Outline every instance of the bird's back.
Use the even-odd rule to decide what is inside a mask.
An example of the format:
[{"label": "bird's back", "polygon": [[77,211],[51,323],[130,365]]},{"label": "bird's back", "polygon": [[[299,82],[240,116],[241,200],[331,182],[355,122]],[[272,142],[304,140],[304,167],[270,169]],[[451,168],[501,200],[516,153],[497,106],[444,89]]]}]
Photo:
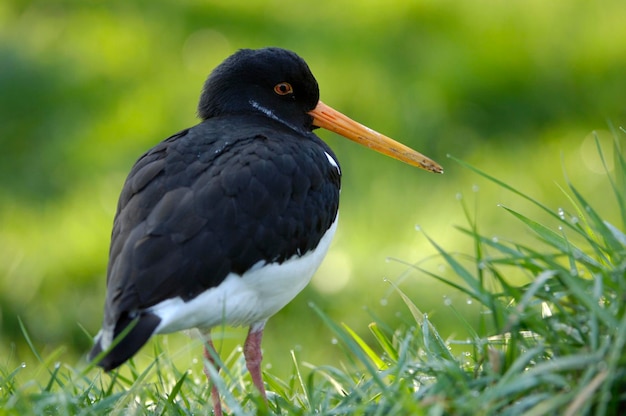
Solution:
[{"label": "bird's back", "polygon": [[174,298],[187,302],[220,283],[231,273],[241,275],[259,263],[281,263],[314,250],[337,216],[340,182],[340,172],[332,150],[312,133],[305,136],[265,116],[246,116],[214,117],[165,140],[146,153],[136,162],[123,187],[113,228],[107,279],[107,294],[103,329],[92,352],[92,357],[103,349],[135,319],[137,324],[110,355],[110,364],[100,363],[103,367],[114,368],[136,352],[148,339],[160,322],[159,317],[144,311],[166,300]]}]

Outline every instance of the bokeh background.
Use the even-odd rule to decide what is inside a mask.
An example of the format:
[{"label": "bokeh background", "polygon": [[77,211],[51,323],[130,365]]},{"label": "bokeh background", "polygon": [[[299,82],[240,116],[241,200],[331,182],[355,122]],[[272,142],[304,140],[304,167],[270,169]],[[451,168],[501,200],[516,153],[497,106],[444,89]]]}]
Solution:
[{"label": "bokeh background", "polygon": [[[29,1],[5,0],[0,5],[0,358],[8,368],[35,361],[17,322],[21,319],[40,354],[80,368],[102,318],[109,236],[119,191],[132,164],[145,150],[170,135],[197,122],[196,105],[201,86],[210,70],[236,49],[275,45],[294,50],[307,60],[320,85],[322,100],[348,115],[419,150],[445,166],[445,175],[432,175],[374,153],[327,132],[319,132],[339,156],[344,176],[339,230],[328,257],[310,286],[268,324],[264,345],[266,361],[279,376],[289,371],[291,348],[307,363],[336,365],[344,359],[330,332],[308,305],[312,301],[335,320],[346,323],[367,339],[367,325],[376,315],[394,329],[411,324],[405,307],[385,279],[395,282],[437,324],[443,335],[462,339],[468,335],[448,305],[452,304],[473,323],[480,314],[463,296],[406,266],[413,263],[447,275],[424,232],[450,252],[472,253],[471,242],[453,227],[466,224],[460,198],[466,203],[484,233],[502,238],[533,239],[527,231],[496,205],[502,203],[532,216],[536,214],[527,203],[488,183],[445,156],[451,153],[546,203],[556,211],[566,200],[557,185],[564,183],[563,171],[589,199],[601,205],[609,196],[608,184],[596,151],[595,136],[611,159],[612,128],[626,125],[626,8],[621,0],[596,1],[367,0],[298,2],[272,1],[51,0]],[[160,339],[183,368],[202,351],[198,343],[178,333]],[[243,341],[244,331],[225,330],[224,353]],[[153,359],[152,348],[143,349],[137,359],[143,362]],[[607,219],[618,216],[607,208]]]}]

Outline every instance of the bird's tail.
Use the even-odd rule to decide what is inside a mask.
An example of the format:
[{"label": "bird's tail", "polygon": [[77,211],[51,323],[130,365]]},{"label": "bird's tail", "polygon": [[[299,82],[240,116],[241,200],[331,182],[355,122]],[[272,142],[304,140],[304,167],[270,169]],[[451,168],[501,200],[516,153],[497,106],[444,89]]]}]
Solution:
[{"label": "bird's tail", "polygon": [[122,316],[117,322],[114,328],[108,329],[104,328],[95,338],[95,344],[87,357],[91,361],[96,360],[96,365],[100,366],[106,371],[113,370],[130,358],[144,345],[153,334],[161,319],[156,315],[149,313],[144,313],[137,317]]}]

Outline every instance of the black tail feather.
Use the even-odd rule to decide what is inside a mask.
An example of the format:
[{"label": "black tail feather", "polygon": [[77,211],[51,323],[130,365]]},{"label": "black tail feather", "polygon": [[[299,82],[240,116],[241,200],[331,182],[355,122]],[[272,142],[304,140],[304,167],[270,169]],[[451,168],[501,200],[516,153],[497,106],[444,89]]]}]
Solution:
[{"label": "black tail feather", "polygon": [[[114,334],[113,348],[108,351],[104,357],[95,364],[101,367],[106,371],[112,370],[118,367],[135,354],[148,340],[153,334],[155,329],[161,321],[161,318],[151,313],[145,313],[134,319],[127,316],[120,317],[115,327]],[[90,361],[96,359],[103,351],[100,337],[90,352],[88,357]],[[121,333],[124,337],[117,340]],[[129,330],[125,331],[129,325],[132,325]]]}]

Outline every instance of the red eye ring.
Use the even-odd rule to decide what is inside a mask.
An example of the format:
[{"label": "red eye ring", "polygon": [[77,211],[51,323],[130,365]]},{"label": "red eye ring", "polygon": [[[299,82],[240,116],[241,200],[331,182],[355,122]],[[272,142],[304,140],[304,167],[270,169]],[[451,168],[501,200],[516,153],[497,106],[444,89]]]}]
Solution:
[{"label": "red eye ring", "polygon": [[285,95],[292,94],[293,92],[293,88],[290,83],[286,82],[280,82],[274,86],[274,92],[279,95]]}]

